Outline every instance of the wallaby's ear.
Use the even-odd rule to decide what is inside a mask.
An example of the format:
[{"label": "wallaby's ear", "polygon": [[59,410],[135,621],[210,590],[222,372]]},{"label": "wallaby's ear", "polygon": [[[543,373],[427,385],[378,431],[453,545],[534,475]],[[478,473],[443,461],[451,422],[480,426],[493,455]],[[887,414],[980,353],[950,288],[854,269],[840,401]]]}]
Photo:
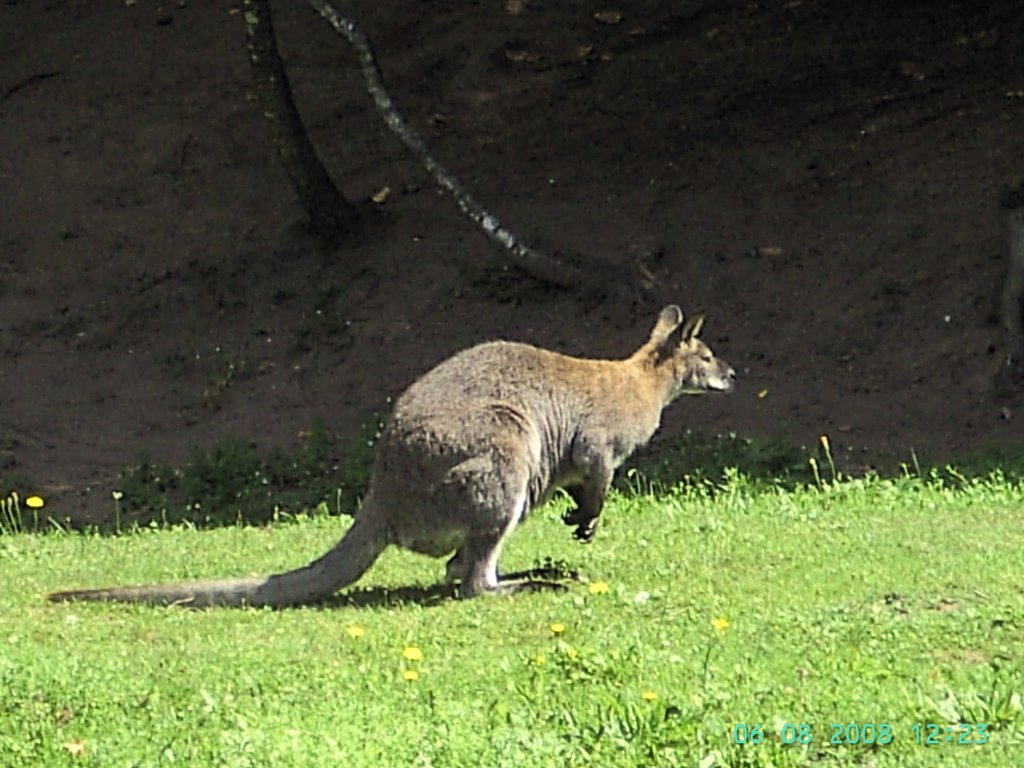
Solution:
[{"label": "wallaby's ear", "polygon": [[681,340],[685,343],[698,336],[703,325],[705,319],[703,314],[699,314],[690,319],[683,328],[681,335]]},{"label": "wallaby's ear", "polygon": [[684,316],[682,310],[676,305],[670,305],[662,309],[655,326],[650,335],[650,341],[654,344],[659,347],[665,344],[674,331],[684,322]]}]

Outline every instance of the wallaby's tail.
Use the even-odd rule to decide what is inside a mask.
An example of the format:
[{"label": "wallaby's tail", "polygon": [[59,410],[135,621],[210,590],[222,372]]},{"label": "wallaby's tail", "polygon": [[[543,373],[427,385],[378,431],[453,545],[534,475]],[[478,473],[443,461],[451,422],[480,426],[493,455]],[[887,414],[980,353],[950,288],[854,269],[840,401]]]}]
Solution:
[{"label": "wallaby's tail", "polygon": [[47,599],[53,603],[77,600],[131,602],[158,604],[178,604],[191,607],[224,606],[281,607],[316,603],[328,598],[339,589],[356,581],[373,563],[389,543],[386,527],[379,514],[374,515],[365,503],[354,523],[334,547],[321,557],[301,568],[265,577],[174,583],[154,585],[61,591],[48,594]]}]

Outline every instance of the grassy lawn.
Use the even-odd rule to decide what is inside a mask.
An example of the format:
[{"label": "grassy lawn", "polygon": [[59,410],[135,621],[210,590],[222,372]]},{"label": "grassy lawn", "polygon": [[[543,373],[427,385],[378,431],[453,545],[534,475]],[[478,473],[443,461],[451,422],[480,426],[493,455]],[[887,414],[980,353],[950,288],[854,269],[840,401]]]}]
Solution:
[{"label": "grassy lawn", "polygon": [[502,563],[507,571],[530,567],[549,557],[579,571],[590,581],[554,591],[466,601],[426,599],[424,589],[442,576],[443,563],[389,550],[350,596],[326,607],[282,611],[173,609],[95,604],[49,605],[42,598],[51,589],[259,573],[299,565],[334,543],[348,520],[321,517],[259,528],[144,530],[116,537],[53,533],[0,536],[0,766],[559,766],[1007,766],[1019,763],[1024,741],[1024,487],[995,478],[951,487],[919,479],[854,480],[795,490],[751,485],[735,475],[721,484],[611,498],[595,542],[580,546],[560,522],[558,502],[536,512],[513,538]]}]

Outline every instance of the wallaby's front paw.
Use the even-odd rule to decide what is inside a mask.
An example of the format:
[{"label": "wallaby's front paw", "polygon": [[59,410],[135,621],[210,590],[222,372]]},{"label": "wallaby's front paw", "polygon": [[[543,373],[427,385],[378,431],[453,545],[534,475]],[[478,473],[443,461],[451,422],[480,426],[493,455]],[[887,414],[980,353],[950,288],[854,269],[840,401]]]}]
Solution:
[{"label": "wallaby's front paw", "polygon": [[576,526],[573,536],[577,540],[583,542],[587,542],[591,541],[596,530],[598,517],[583,513],[579,508],[566,512],[563,516],[563,522],[567,525]]},{"label": "wallaby's front paw", "polygon": [[576,529],[573,534],[574,538],[582,543],[588,543],[592,540],[596,530],[596,519],[595,524],[588,526],[581,526]]},{"label": "wallaby's front paw", "polygon": [[575,508],[564,513],[562,517],[563,523],[569,526],[576,526],[585,525],[588,521],[592,519],[589,515],[585,515],[579,508]]},{"label": "wallaby's front paw", "polygon": [[587,543],[592,540],[597,528],[598,518],[595,517],[590,519],[586,522],[579,525],[573,533],[574,538],[580,542]]}]

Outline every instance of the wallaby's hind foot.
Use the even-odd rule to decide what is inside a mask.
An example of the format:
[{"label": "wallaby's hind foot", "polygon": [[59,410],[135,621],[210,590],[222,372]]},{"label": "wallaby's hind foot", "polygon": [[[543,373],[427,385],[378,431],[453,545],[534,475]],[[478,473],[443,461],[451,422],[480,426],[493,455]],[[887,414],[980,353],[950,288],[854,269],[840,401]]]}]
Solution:
[{"label": "wallaby's hind foot", "polygon": [[512,575],[508,577],[500,577],[494,586],[488,585],[482,587],[478,585],[474,586],[472,582],[464,582],[460,584],[455,593],[455,597],[459,599],[467,599],[483,595],[496,596],[508,596],[522,592],[543,591],[548,590],[564,592],[570,589],[567,585],[558,581],[528,576],[520,577]]},{"label": "wallaby's hind foot", "polygon": [[563,583],[536,578],[507,579],[502,578],[494,590],[490,594],[504,596],[513,595],[523,592],[535,592],[546,591],[567,592],[570,588]]},{"label": "wallaby's hind foot", "polygon": [[492,581],[489,573],[483,580],[473,581],[467,574],[466,562],[460,555],[466,550],[460,549],[448,562],[446,573],[446,584],[457,585],[455,596],[464,599],[484,594],[513,594],[519,591],[533,591],[545,589],[567,590],[568,588],[563,582],[569,581],[579,583],[583,581],[579,572],[562,565],[551,565],[532,568],[500,575],[495,570]]},{"label": "wallaby's hind foot", "polygon": [[499,577],[499,581],[513,580],[531,580],[584,583],[586,581],[577,570],[564,565],[547,565],[504,574]]}]

